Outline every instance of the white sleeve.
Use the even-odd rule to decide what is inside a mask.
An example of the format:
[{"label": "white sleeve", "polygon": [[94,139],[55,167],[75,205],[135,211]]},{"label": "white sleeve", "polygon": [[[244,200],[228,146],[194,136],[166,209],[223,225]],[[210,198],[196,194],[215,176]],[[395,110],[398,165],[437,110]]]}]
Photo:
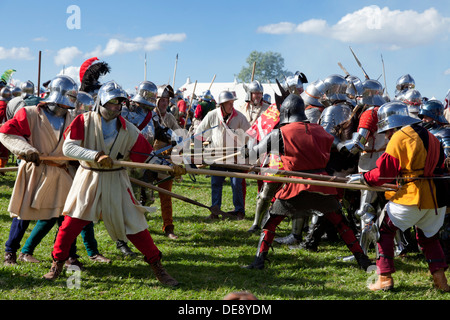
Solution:
[{"label": "white sleeve", "polygon": [[18,135],[14,135],[10,134],[0,133],[0,143],[4,145],[10,152],[16,155],[24,156],[28,154],[35,153],[35,152],[39,153],[39,151],[31,145],[28,143],[24,137]]},{"label": "white sleeve", "polygon": [[94,161],[98,151],[87,149],[88,148],[81,147],[81,140],[73,140],[68,137],[67,137],[63,145],[63,153],[65,156],[79,160],[86,161]]}]

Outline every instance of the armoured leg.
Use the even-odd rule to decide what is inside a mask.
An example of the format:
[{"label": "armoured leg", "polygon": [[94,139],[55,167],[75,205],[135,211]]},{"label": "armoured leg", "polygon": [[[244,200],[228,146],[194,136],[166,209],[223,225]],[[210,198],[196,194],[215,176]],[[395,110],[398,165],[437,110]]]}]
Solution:
[{"label": "armoured leg", "polygon": [[285,244],[292,245],[300,243],[302,239],[302,233],[305,222],[307,219],[303,217],[298,217],[300,218],[296,218],[292,219],[292,232],[288,236],[274,239],[274,241],[281,244]]},{"label": "armoured leg", "polygon": [[[321,238],[329,226],[328,222],[324,216],[320,213],[315,213],[312,218],[310,223],[308,232],[304,240],[300,243],[298,247],[304,249],[315,252],[318,250],[318,245]],[[296,247],[291,247],[294,248]]]},{"label": "armoured leg", "polygon": [[267,221],[264,225],[257,248],[256,257],[255,255],[254,261],[249,265],[245,268],[252,269],[258,269],[260,270],[264,268],[264,263],[267,259],[267,255],[273,241],[275,234],[275,229],[281,222],[285,217],[285,216],[274,215],[270,215]]},{"label": "armoured leg", "polygon": [[260,192],[258,193],[254,221],[252,227],[247,231],[251,233],[260,230],[262,220],[266,214],[271,204],[273,198],[281,184],[277,183],[270,183],[264,182]]}]

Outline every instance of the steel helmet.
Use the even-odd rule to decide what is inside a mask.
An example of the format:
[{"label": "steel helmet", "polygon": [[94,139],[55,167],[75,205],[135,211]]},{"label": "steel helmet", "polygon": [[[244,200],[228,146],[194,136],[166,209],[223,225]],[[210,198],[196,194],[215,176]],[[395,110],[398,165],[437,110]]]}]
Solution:
[{"label": "steel helmet", "polygon": [[75,104],[77,99],[78,87],[75,81],[71,78],[65,75],[59,75],[50,82],[49,87],[50,92],[48,97],[44,101],[48,103],[53,103],[67,106],[71,109],[75,109]]},{"label": "steel helmet", "polygon": [[448,122],[444,116],[444,105],[438,100],[429,100],[422,104],[421,106],[418,115],[420,119],[423,119],[423,116],[427,116],[431,118],[435,121],[439,123],[448,123]]},{"label": "steel helmet", "polygon": [[383,88],[381,84],[381,83],[376,80],[374,80],[368,79],[370,80],[365,80],[362,84],[362,98],[361,100],[363,104],[373,106],[380,106],[384,104],[386,102],[382,96],[383,92]]},{"label": "steel helmet", "polygon": [[399,91],[408,90],[406,89],[411,89],[415,88],[415,82],[412,76],[408,74],[401,76],[397,81],[396,85],[396,89]]},{"label": "steel helmet", "polygon": [[348,84],[346,79],[343,76],[335,74],[336,75],[331,75],[323,80],[324,84],[324,92],[327,99],[332,103],[338,101],[346,101],[347,97],[346,93]]},{"label": "steel helmet", "polygon": [[350,106],[344,103],[339,103],[341,104],[336,104],[328,107],[324,109],[320,116],[319,123],[326,131],[330,133],[334,133],[338,126],[346,122],[351,119],[352,113]]},{"label": "steel helmet", "polygon": [[17,97],[21,96],[22,92],[21,94],[21,89],[18,87],[13,87],[11,90],[12,95],[13,97]]},{"label": "steel helmet", "polygon": [[348,83],[346,91],[346,94],[348,98],[353,100],[362,95],[363,88],[363,84],[359,78],[355,76],[351,75],[349,75],[344,79],[346,79]]},{"label": "steel helmet", "polygon": [[99,104],[97,110],[105,120],[109,121],[119,116],[121,112],[122,108],[118,111],[111,111],[103,106],[113,99],[117,99],[120,104],[128,99],[128,95],[122,88],[119,84],[112,80],[112,81],[107,82],[101,86],[99,90],[97,95],[97,99],[96,103]]},{"label": "steel helmet", "polygon": [[211,90],[207,90],[203,92],[201,96],[201,99],[205,101],[210,102],[213,100],[213,97],[210,91]]},{"label": "steel helmet", "polygon": [[299,122],[308,121],[308,120],[305,114],[305,107],[303,99],[299,96],[291,93],[287,97],[282,103],[280,109],[280,116],[279,124],[281,125],[295,122]]},{"label": "steel helmet", "polygon": [[300,94],[302,93],[304,89],[303,87],[303,83],[307,83],[308,81],[305,75],[298,71],[293,75],[287,77],[284,86],[285,90],[290,91],[288,92],[296,94]]},{"label": "steel helmet", "polygon": [[317,106],[322,106],[322,104],[319,100],[323,95],[324,94],[322,90],[323,90],[324,84],[322,80],[316,80],[316,81],[309,84],[306,88],[300,95],[304,102],[306,106],[310,105]]},{"label": "steel helmet", "polygon": [[410,89],[408,90],[402,94],[399,100],[403,102],[408,105],[408,109],[410,113],[415,113],[416,115],[419,111],[422,104],[422,97],[419,91],[415,89]]},{"label": "steel helmet", "polygon": [[156,107],[156,100],[158,92],[158,88],[157,87],[153,82],[148,81],[144,81],[139,84],[137,91],[137,93],[133,96],[132,101],[139,103],[141,103],[151,107]]},{"label": "steel helmet", "polygon": [[81,91],[79,91],[77,95],[77,97],[76,108],[85,111],[89,111],[93,108],[94,104],[94,100],[92,96],[89,94],[85,92]]},{"label": "steel helmet", "polygon": [[174,98],[175,96],[173,88],[169,85],[160,85],[158,86],[157,87],[157,98]]},{"label": "steel helmet", "polygon": [[379,109],[377,113],[378,117],[378,133],[382,133],[390,129],[398,128],[420,122],[421,120],[410,116],[408,111],[408,107],[404,102],[394,101],[383,104]]},{"label": "steel helmet", "polygon": [[219,105],[224,103],[228,101],[233,101],[237,100],[237,98],[233,92],[229,91],[221,91],[218,98],[218,103]]},{"label": "steel helmet", "polygon": [[11,100],[12,96],[11,91],[8,87],[4,86],[0,91],[0,100],[4,101],[8,101]]},{"label": "steel helmet", "polygon": [[22,92],[22,98],[26,98],[29,96],[34,94],[34,90],[35,88],[33,82],[32,82],[29,80],[20,85],[20,88]]}]

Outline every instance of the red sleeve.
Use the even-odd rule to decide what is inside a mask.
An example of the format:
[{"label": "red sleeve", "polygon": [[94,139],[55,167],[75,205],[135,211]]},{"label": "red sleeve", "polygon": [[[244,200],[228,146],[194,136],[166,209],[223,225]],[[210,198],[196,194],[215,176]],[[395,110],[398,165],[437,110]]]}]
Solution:
[{"label": "red sleeve", "polygon": [[375,108],[367,110],[363,112],[360,118],[358,129],[363,128],[368,130],[373,134],[377,131],[377,127],[378,117],[377,115],[378,107],[375,107]]},{"label": "red sleeve", "polygon": [[66,129],[64,133],[64,138],[66,138],[68,133],[71,140],[84,140],[84,118],[83,114],[79,114]]},{"label": "red sleeve", "polygon": [[1,126],[0,131],[2,133],[14,135],[22,136],[26,138],[30,136],[31,134],[27,117],[26,109],[25,108],[21,108],[16,114],[13,118],[6,122]]},{"label": "red sleeve", "polygon": [[392,156],[387,153],[383,153],[380,157],[376,162],[376,168],[369,171],[364,174],[364,177],[367,183],[372,186],[379,186],[383,184],[391,182],[393,180],[385,179],[380,178],[388,178],[393,177],[391,178],[397,177],[401,169],[398,159]]},{"label": "red sleeve", "polygon": [[5,119],[6,121],[6,108],[7,106],[6,101],[0,101],[0,123],[4,121]]},{"label": "red sleeve", "polygon": [[139,134],[138,138],[136,142],[130,152],[130,157],[131,161],[136,162],[141,162],[141,163],[146,161],[153,149],[151,145],[145,138],[142,134]]},{"label": "red sleeve", "polygon": [[202,109],[200,104],[198,104],[195,110],[194,118],[199,119],[201,119],[202,113]]},{"label": "red sleeve", "polygon": [[187,106],[185,101],[184,100],[180,100],[177,104],[178,108],[180,112],[186,112]]}]

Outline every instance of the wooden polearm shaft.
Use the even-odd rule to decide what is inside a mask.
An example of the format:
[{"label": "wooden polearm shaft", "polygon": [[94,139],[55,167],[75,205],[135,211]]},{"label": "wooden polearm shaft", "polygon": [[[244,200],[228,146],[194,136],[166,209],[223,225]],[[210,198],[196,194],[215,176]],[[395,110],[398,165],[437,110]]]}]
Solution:
[{"label": "wooden polearm shaft", "polygon": [[[186,167],[186,173],[192,174],[241,178],[246,179],[251,179],[285,183],[294,183],[338,188],[359,190],[386,191],[392,191],[392,188],[377,187],[373,187],[357,184],[350,184],[338,182],[304,179],[276,176],[266,176],[237,172],[221,171],[206,169],[197,169]],[[145,169],[164,172],[173,172],[174,170],[171,166],[127,161],[118,161],[114,161],[114,165],[118,166]],[[64,161],[77,160],[67,157],[48,157],[42,156],[41,160]]]},{"label": "wooden polearm shaft", "polygon": [[41,51],[39,51],[38,69],[38,77],[37,90],[37,94],[39,98],[40,95],[40,86],[41,70]]}]

